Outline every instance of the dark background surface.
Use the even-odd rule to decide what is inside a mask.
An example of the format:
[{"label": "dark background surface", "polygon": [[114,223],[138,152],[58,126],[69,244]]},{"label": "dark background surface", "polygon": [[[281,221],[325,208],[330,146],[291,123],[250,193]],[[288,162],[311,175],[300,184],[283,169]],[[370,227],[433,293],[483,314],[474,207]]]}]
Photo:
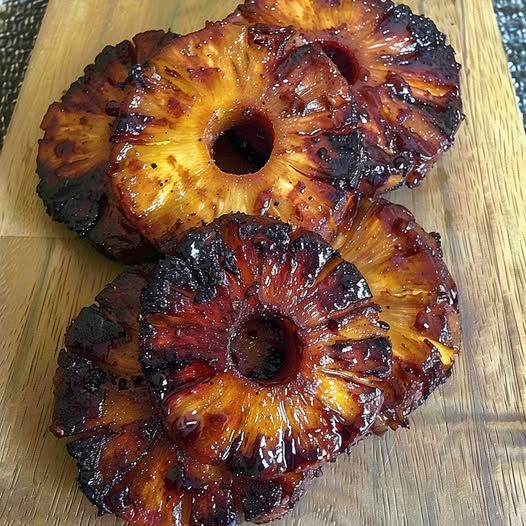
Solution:
[{"label": "dark background surface", "polygon": [[[0,147],[1,147],[24,75],[32,48],[46,8],[48,0],[0,0]],[[508,55],[510,69],[514,82],[520,108],[523,114],[524,123],[526,129],[526,0],[493,0],[505,48]]]}]

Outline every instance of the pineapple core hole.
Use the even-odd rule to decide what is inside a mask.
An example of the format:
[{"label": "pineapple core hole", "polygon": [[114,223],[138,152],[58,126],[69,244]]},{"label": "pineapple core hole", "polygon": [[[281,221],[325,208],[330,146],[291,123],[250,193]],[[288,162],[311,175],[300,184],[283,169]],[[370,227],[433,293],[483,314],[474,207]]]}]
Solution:
[{"label": "pineapple core hole", "polygon": [[250,318],[237,327],[230,342],[230,355],[233,364],[242,375],[261,384],[284,384],[299,373],[300,349],[296,326],[288,319],[273,315],[265,316],[257,316]]},{"label": "pineapple core hole", "polygon": [[255,173],[262,169],[270,159],[274,144],[274,136],[271,124],[265,117],[253,113],[247,109],[238,123],[221,132],[216,138],[212,145],[212,156],[218,168],[223,172],[236,175],[245,175]]},{"label": "pineapple core hole", "polygon": [[326,55],[328,56],[338,69],[341,74],[347,81],[352,86],[358,79],[358,69],[357,64],[354,58],[346,49],[335,43],[322,43],[322,48]]}]

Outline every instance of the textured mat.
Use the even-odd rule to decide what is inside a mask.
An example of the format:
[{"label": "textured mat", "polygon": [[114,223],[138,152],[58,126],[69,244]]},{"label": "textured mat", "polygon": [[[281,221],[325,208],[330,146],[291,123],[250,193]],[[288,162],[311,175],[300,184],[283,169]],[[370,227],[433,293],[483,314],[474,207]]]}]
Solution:
[{"label": "textured mat", "polygon": [[0,148],[2,143],[16,100],[34,42],[47,4],[47,0],[0,0]]},{"label": "textured mat", "polygon": [[526,130],[526,0],[494,0],[494,5],[505,48],[508,56],[508,60],[516,91],[520,108],[523,115],[523,120]]},{"label": "textured mat", "polygon": [[[0,148],[7,129],[29,58],[48,0],[0,0]],[[516,89],[519,105],[523,113],[526,129],[526,0],[494,0],[494,4]]]}]

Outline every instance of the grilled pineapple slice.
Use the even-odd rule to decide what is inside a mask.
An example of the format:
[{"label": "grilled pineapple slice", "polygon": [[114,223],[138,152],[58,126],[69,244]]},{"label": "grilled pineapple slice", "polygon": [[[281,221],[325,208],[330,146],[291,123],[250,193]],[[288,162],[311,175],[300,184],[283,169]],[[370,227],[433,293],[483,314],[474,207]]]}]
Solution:
[{"label": "grilled pineapple slice", "polygon": [[460,94],[459,66],[452,47],[446,44],[446,39],[431,20],[414,14],[407,6],[395,4],[389,0],[247,0],[229,20],[233,22],[274,24],[294,27],[308,40],[322,47],[346,79],[355,103],[355,114],[349,117],[354,134],[328,134],[317,143],[324,170],[332,172],[338,185],[345,187],[347,180],[341,173],[348,169],[344,156],[338,154],[338,148],[345,150],[351,144],[362,153],[355,156],[366,176],[359,187],[365,193],[384,192],[404,183],[411,187],[418,184],[442,151],[450,147],[463,116]]},{"label": "grilled pineapple slice", "polygon": [[120,276],[97,297],[98,304],[82,310],[67,332],[65,350],[61,352],[56,377],[56,404],[52,430],[58,437],[77,436],[67,449],[78,465],[80,488],[102,513],[112,513],[138,526],[232,526],[244,519],[259,523],[281,517],[290,510],[302,495],[308,483],[318,474],[314,471],[299,474],[293,473],[272,480],[256,480],[249,477],[231,474],[225,465],[211,466],[200,463],[188,456],[169,439],[163,430],[161,415],[155,398],[141,371],[138,348],[138,325],[139,295],[152,271],[152,267],[141,267],[129,270]]},{"label": "grilled pineapple slice", "polygon": [[150,31],[136,36],[132,42],[126,41],[116,46],[107,46],[96,59],[94,64],[87,67],[83,76],[72,85],[59,102],[51,105],[41,125],[45,133],[39,145],[37,169],[40,180],[37,191],[52,218],[64,224],[83,238],[87,238],[102,252],[111,257],[127,262],[141,262],[152,258],[156,251],[129,223],[122,214],[113,196],[113,192],[104,172],[110,153],[110,134],[115,115],[123,96],[122,86],[134,65],[143,62],[158,45],[176,37],[161,31]]},{"label": "grilled pineapple slice", "polygon": [[333,246],[340,251],[343,257],[357,266],[369,285],[374,300],[381,308],[381,319],[389,325],[388,335],[391,342],[393,355],[392,372],[389,382],[382,387],[384,394],[384,407],[380,418],[375,425],[377,432],[388,426],[394,428],[407,425],[407,416],[426,399],[433,390],[447,379],[461,347],[461,329],[457,287],[442,258],[440,238],[437,234],[427,234],[416,222],[412,214],[404,207],[381,200],[365,200],[361,203],[357,216],[351,221],[344,221],[338,227]]},{"label": "grilled pineapple slice", "polygon": [[[305,44],[291,29],[266,26],[249,27],[217,22],[198,32],[178,39],[161,49],[143,69],[134,71],[135,83],[130,87],[113,135],[116,144],[111,173],[122,207],[128,218],[146,238],[160,248],[174,236],[230,212],[270,215],[329,237],[338,218],[354,205],[354,198],[333,186],[332,174],[319,171],[323,162],[317,143],[323,139],[324,132],[331,133],[345,125],[348,111],[353,111],[346,81],[321,49]],[[348,172],[348,186],[358,185],[360,173]],[[349,167],[353,162],[354,150],[350,149],[343,154]]]},{"label": "grilled pineapple slice", "polygon": [[303,469],[336,457],[371,429],[379,433],[389,427],[408,426],[408,417],[450,374],[461,344],[460,319],[456,286],[442,258],[438,236],[427,234],[405,208],[382,200],[364,199],[355,217],[340,222],[332,248],[310,233],[278,223],[240,215],[221,218],[208,227],[194,230],[167,248],[172,257],[159,264],[143,295],[142,352],[145,372],[163,403],[165,427],[171,438],[207,464],[226,461],[232,471],[262,477]]},{"label": "grilled pineapple slice", "polygon": [[317,466],[320,462],[331,460],[365,435],[378,417],[383,403],[382,391],[376,384],[389,377],[391,366],[391,346],[366,282],[354,266],[342,260],[336,251],[315,234],[270,219],[238,214],[218,219],[209,226],[191,230],[180,241],[166,247],[171,256],[160,262],[142,295],[141,360],[146,374],[162,402],[164,426],[172,440],[202,462],[215,465],[226,462],[232,472],[266,478]]},{"label": "grilled pineapple slice", "polygon": [[[157,265],[128,270],[98,296],[98,304],[83,310],[67,332],[67,349],[60,354],[56,383],[57,401],[52,429],[57,436],[81,436],[68,447],[78,465],[80,487],[102,512],[111,512],[137,525],[232,525],[243,519],[260,523],[282,516],[297,502],[322,461],[331,460],[368,433],[407,425],[407,418],[449,374],[460,347],[460,322],[456,287],[442,259],[438,236],[425,233],[406,209],[382,200],[364,199],[355,217],[339,223],[332,248],[316,235],[273,220],[242,215],[226,216],[165,246],[171,256]],[[142,310],[140,327],[136,315]],[[341,260],[340,254],[357,266]]]}]

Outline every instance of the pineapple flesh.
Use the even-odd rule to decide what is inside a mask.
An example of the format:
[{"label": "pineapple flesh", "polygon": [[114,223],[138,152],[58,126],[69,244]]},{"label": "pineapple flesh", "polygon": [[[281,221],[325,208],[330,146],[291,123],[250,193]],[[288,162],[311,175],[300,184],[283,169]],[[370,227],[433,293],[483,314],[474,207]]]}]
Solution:
[{"label": "pineapple flesh", "polygon": [[361,180],[360,189],[365,194],[384,192],[405,183],[410,187],[419,183],[440,154],[451,146],[463,117],[460,93],[459,65],[455,59],[455,52],[430,19],[414,14],[407,6],[395,4],[389,0],[246,0],[230,18],[231,22],[252,24],[263,23],[294,27],[305,39],[320,46],[333,61],[348,82],[348,89],[354,100],[355,112],[349,119],[352,142],[347,133],[328,134],[318,144],[327,170],[333,168],[336,184],[344,188],[348,179],[339,176],[339,172],[347,170],[345,157],[333,151],[356,147],[361,170],[366,176]]},{"label": "pineapple flesh", "polygon": [[226,465],[206,465],[187,455],[169,439],[162,426],[162,419],[156,399],[142,372],[139,361],[138,320],[140,292],[154,269],[148,266],[128,269],[98,295],[96,305],[83,309],[67,331],[66,349],[61,352],[55,380],[56,401],[52,430],[58,437],[76,437],[68,446],[68,451],[77,463],[80,488],[101,513],[111,513],[137,526],[232,526],[244,519],[260,523],[279,518],[288,512],[301,497],[307,485],[318,473],[314,470],[267,480],[255,480],[246,476],[231,474]]},{"label": "pineapple flesh", "polygon": [[355,266],[345,261],[317,235],[270,219],[239,215],[222,217],[209,226],[190,231],[180,241],[168,246],[170,257],[160,262],[142,296],[141,309],[141,362],[162,404],[164,426],[171,438],[203,463],[216,465],[225,462],[233,473],[267,478],[317,467],[320,462],[332,460],[364,436],[377,419],[383,403],[382,380],[388,378],[391,368],[391,348],[385,324],[379,320],[379,309],[372,299],[369,287]]},{"label": "pineapple flesh", "polygon": [[[115,145],[110,171],[115,189],[127,217],[147,239],[162,249],[165,243],[192,227],[208,224],[221,215],[233,212],[272,216],[330,237],[335,223],[355,205],[355,197],[334,187],[331,173],[324,172],[317,144],[325,132],[331,132],[344,126],[350,106],[347,83],[321,48],[307,44],[290,29],[259,25],[252,27],[234,24],[215,23],[196,33],[180,38],[165,46],[141,69],[136,69],[113,134]],[[359,174],[349,171],[346,177],[359,181]]]},{"label": "pineapple flesh", "polygon": [[461,328],[457,287],[442,258],[440,238],[437,234],[427,234],[416,222],[412,214],[403,207],[384,200],[363,199],[354,221],[340,223],[333,245],[345,259],[355,264],[368,283],[374,300],[381,308],[380,318],[389,325],[388,335],[393,349],[392,375],[388,385],[384,387],[384,406],[381,416],[374,425],[378,432],[387,427],[407,426],[407,416],[427,398],[432,391],[449,377],[455,359],[461,348]]},{"label": "pineapple flesh", "polygon": [[169,256],[156,265],[130,268],[99,294],[96,305],[83,309],[68,331],[55,379],[56,403],[52,431],[59,437],[76,436],[68,448],[78,466],[80,488],[102,513],[112,513],[136,525],[230,526],[244,520],[261,523],[283,516],[297,502],[323,462],[333,459],[368,434],[407,425],[409,416],[450,374],[460,347],[460,324],[456,286],[444,263],[438,236],[426,233],[406,209],[383,200],[363,199],[354,217],[340,221],[331,247],[319,236],[272,219],[239,214],[223,217],[165,245]]},{"label": "pineapple flesh", "polygon": [[136,36],[132,42],[125,41],[116,46],[107,46],[96,59],[94,64],[87,67],[83,76],[70,87],[60,101],[51,105],[44,118],[41,126],[45,133],[39,144],[37,171],[40,179],[37,191],[52,218],[64,224],[83,238],[90,240],[98,250],[111,257],[127,263],[149,260],[155,252],[154,247],[135,230],[121,212],[113,194],[110,182],[104,172],[110,155],[110,135],[114,119],[124,95],[122,87],[134,65],[143,62],[157,46],[176,37],[161,31],[150,31]]}]

